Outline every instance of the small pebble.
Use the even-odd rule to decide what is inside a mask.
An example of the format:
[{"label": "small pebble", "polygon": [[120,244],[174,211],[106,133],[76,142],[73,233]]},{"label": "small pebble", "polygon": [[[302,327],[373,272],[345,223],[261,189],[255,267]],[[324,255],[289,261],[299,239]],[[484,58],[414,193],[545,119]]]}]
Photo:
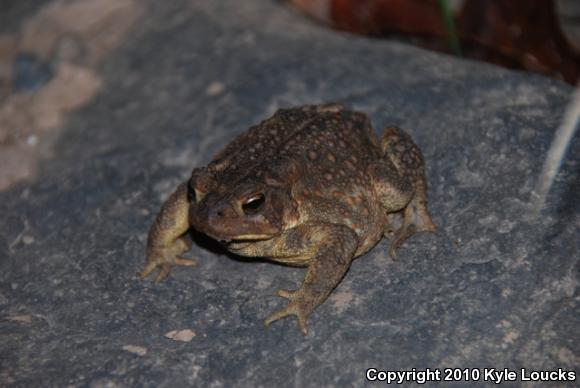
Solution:
[{"label": "small pebble", "polygon": [[26,139],[26,143],[30,146],[35,146],[38,144],[39,140],[38,136],[36,135],[31,135]]},{"label": "small pebble", "polygon": [[215,81],[211,83],[210,83],[206,90],[206,94],[213,97],[217,96],[223,93],[225,89],[225,85],[220,82]]}]

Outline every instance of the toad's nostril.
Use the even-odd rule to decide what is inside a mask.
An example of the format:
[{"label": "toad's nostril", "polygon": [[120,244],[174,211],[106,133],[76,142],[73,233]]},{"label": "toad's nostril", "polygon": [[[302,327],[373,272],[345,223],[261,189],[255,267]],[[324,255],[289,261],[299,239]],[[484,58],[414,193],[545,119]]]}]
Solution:
[{"label": "toad's nostril", "polygon": [[216,215],[219,217],[223,217],[224,216],[224,212],[222,210],[218,210],[220,211],[217,211]]}]

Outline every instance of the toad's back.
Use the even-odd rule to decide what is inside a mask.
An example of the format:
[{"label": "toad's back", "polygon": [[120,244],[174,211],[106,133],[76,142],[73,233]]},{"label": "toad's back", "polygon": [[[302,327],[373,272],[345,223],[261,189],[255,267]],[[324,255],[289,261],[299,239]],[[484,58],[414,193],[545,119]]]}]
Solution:
[{"label": "toad's back", "polygon": [[243,179],[250,174],[258,174],[265,169],[272,169],[274,165],[280,165],[290,160],[298,162],[307,169],[307,175],[319,181],[332,180],[336,182],[363,184],[362,177],[356,180],[356,172],[362,172],[370,161],[378,157],[379,150],[374,132],[367,116],[363,114],[346,110],[338,103],[319,106],[307,106],[291,109],[280,109],[269,119],[262,122],[240,135],[216,156],[209,167],[222,178],[231,182]]}]

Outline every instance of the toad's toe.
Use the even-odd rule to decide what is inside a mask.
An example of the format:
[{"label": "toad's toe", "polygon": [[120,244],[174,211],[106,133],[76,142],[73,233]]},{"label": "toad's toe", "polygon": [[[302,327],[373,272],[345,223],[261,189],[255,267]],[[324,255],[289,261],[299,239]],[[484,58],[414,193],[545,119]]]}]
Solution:
[{"label": "toad's toe", "polygon": [[297,317],[299,328],[305,336],[308,332],[307,321],[308,317],[313,310],[312,304],[307,297],[298,291],[279,290],[277,293],[278,296],[283,297],[290,300],[290,301],[286,307],[270,315],[264,322],[266,326],[267,326],[276,321],[287,316],[294,315]]},{"label": "toad's toe", "polygon": [[160,271],[155,280],[157,284],[169,276],[172,266],[176,265],[192,267],[197,265],[197,260],[189,259],[178,256],[171,250],[161,250],[159,251],[153,251],[148,254],[148,259],[144,269],[139,273],[139,277],[143,280],[147,277],[158,267]]}]

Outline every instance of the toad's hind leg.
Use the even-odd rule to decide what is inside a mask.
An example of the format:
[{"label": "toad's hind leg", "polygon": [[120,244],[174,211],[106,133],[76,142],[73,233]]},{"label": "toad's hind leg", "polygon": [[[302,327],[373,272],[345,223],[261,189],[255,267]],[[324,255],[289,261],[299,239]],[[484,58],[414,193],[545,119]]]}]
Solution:
[{"label": "toad's hind leg", "polygon": [[286,307],[270,315],[265,321],[266,326],[284,317],[291,315],[297,315],[299,326],[303,334],[307,334],[307,319],[314,309],[326,300],[334,288],[338,285],[350,266],[358,245],[357,235],[350,228],[340,225],[328,224],[311,226],[301,233],[302,243],[306,252],[311,250],[312,254],[304,281],[299,289],[295,291],[279,290],[277,295],[290,301]]},{"label": "toad's hind leg", "polygon": [[381,147],[384,156],[389,162],[393,164],[398,172],[399,176],[407,178],[412,187],[410,200],[404,208],[402,225],[395,233],[390,249],[389,253],[392,258],[395,258],[395,252],[402,243],[410,237],[419,232],[434,232],[436,227],[432,220],[427,207],[427,184],[425,174],[424,161],[420,150],[414,143],[409,135],[402,130],[396,127],[389,127],[384,130],[381,139]]},{"label": "toad's hind leg", "polygon": [[188,215],[189,203],[187,197],[187,183],[182,183],[164,204],[149,232],[147,243],[146,253],[147,259],[145,267],[140,273],[140,277],[144,279],[157,268],[161,268],[156,280],[157,283],[168,276],[172,265],[176,265],[193,266],[197,264],[194,260],[184,258],[180,255],[191,248],[191,243],[183,236],[189,228]]}]

